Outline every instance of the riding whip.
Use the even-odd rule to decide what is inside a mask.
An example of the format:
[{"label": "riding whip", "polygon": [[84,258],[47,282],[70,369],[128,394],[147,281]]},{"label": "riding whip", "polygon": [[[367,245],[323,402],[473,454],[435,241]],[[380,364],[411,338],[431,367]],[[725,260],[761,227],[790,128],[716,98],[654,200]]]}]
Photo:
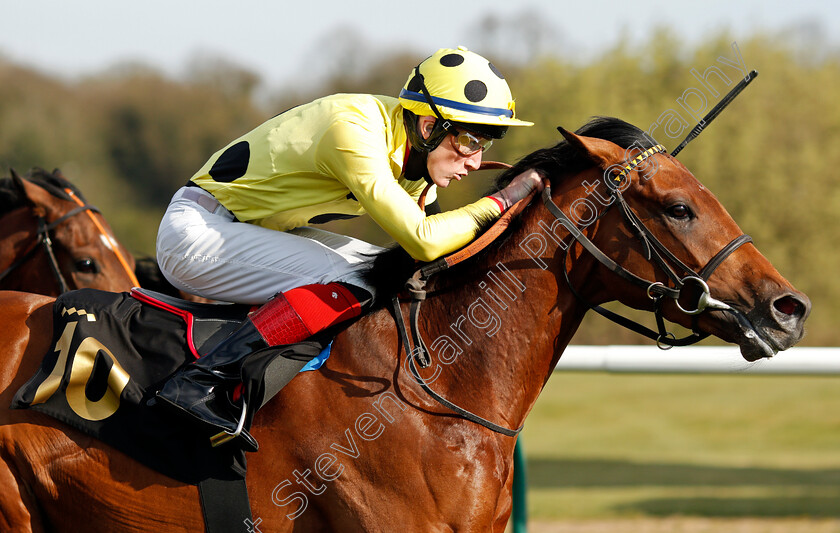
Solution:
[{"label": "riding whip", "polygon": [[756,70],[752,70],[746,77],[740,80],[738,84],[719,102],[713,108],[691,131],[687,137],[681,142],[671,154],[672,156],[676,156],[690,141],[697,137],[722,110],[759,74]]}]

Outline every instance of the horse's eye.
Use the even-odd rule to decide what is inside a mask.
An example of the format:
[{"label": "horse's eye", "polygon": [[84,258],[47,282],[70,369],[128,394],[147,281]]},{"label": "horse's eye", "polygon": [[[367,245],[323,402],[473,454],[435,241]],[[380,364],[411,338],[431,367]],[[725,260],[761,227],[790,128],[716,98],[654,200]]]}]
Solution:
[{"label": "horse's eye", "polygon": [[680,220],[684,220],[690,218],[692,214],[691,210],[687,206],[683,204],[675,204],[667,209],[666,213],[672,218]]},{"label": "horse's eye", "polygon": [[75,267],[76,271],[83,273],[95,274],[99,273],[100,270],[97,264],[92,258],[86,258],[75,261]]}]

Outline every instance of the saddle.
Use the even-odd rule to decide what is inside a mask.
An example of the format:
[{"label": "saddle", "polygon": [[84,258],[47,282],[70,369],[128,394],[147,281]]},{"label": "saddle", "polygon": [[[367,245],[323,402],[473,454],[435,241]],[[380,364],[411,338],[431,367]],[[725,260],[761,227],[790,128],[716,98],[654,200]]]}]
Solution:
[{"label": "saddle", "polygon": [[[38,371],[15,395],[11,408],[29,408],[49,415],[116,448],[149,467],[179,481],[196,484],[206,479],[245,478],[246,464],[244,452],[234,447],[211,448],[207,434],[167,410],[148,405],[163,383],[182,366],[207,353],[241,324],[251,309],[248,305],[192,303],[152,291],[134,288],[131,292],[113,293],[92,289],[83,289],[66,293],[56,299],[53,309],[54,320],[52,350],[46,354]],[[301,371],[318,368],[330,354],[328,348],[307,364]]]}]

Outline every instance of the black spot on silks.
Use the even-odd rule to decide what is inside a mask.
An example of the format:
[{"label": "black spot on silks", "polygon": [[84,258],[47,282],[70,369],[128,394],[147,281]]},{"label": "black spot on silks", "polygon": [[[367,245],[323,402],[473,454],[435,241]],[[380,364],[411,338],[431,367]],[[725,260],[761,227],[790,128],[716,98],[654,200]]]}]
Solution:
[{"label": "black spot on silks", "polygon": [[472,80],[465,85],[464,94],[467,99],[472,102],[478,102],[484,99],[488,92],[486,84],[479,80]]},{"label": "black spot on silks", "polygon": [[407,90],[418,93],[421,92],[423,84],[420,76],[416,75],[412,77],[407,86]]},{"label": "black spot on silks", "polygon": [[343,214],[330,213],[318,215],[309,219],[308,224],[321,224],[329,222],[336,220],[341,220],[357,218],[358,215],[351,215]]},{"label": "black spot on silks", "polygon": [[488,65],[490,69],[498,78],[503,79],[504,79],[504,77],[502,73],[498,70],[496,66],[489,62],[488,61]]},{"label": "black spot on silks", "polygon": [[229,183],[245,175],[247,170],[250,157],[250,149],[247,141],[242,141],[229,147],[217,160],[209,171],[209,175],[217,182]]},{"label": "black spot on silks", "polygon": [[461,54],[451,53],[441,57],[440,61],[441,65],[448,67],[455,67],[462,64],[465,59]]}]

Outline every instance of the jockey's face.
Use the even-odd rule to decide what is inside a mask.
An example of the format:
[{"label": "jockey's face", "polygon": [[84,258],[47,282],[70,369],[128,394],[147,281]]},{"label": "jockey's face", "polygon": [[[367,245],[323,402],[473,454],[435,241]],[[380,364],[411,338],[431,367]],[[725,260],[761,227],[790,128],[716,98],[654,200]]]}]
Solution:
[{"label": "jockey's face", "polygon": [[[427,160],[427,168],[431,181],[439,187],[446,188],[453,180],[459,181],[471,171],[479,169],[482,159],[482,151],[480,150],[469,156],[463,156],[456,147],[454,135],[447,135],[439,145],[429,153]],[[435,117],[420,116],[418,121],[421,131],[426,138],[431,132],[435,121]]]}]

